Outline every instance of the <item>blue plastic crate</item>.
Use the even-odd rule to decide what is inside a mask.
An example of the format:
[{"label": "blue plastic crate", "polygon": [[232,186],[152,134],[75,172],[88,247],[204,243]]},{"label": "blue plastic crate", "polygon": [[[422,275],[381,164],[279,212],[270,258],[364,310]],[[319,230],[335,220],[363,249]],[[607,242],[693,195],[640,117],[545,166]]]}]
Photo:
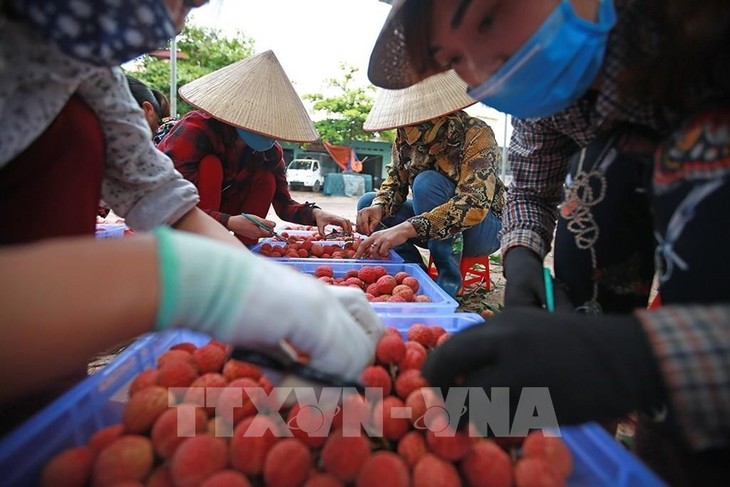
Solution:
[{"label": "blue plastic crate", "polygon": [[405,338],[408,330],[413,324],[436,325],[441,326],[449,333],[455,333],[469,327],[485,321],[479,314],[458,312],[460,313],[441,314],[429,313],[400,314],[378,313],[384,325],[393,327],[400,331]]},{"label": "blue plastic crate", "polygon": [[622,446],[614,439],[599,425],[594,422],[582,425],[561,428],[562,437],[572,454],[574,462],[574,470],[567,482],[568,486],[613,487],[662,487],[668,485],[637,458]]},{"label": "blue plastic crate", "polygon": [[0,486],[36,486],[41,469],[54,455],[67,448],[84,445],[95,431],[109,425],[120,423],[123,409],[128,399],[128,389],[134,377],[147,368],[155,368],[157,357],[178,342],[191,342],[197,345],[205,344],[210,340],[209,336],[183,329],[144,335],[100,371],[81,382],[38,413],[31,419],[11,432],[0,441]]},{"label": "blue plastic crate", "polygon": [[368,266],[383,266],[389,275],[393,276],[399,272],[404,271],[418,280],[419,284],[418,294],[423,294],[430,298],[431,302],[370,302],[374,310],[379,313],[422,313],[427,312],[441,315],[451,313],[457,308],[458,304],[455,300],[442,290],[421,267],[415,264],[350,261],[337,261],[302,259],[298,261],[290,260],[281,262],[306,273],[313,275],[317,267],[324,265],[329,266],[333,269],[334,277],[343,277],[348,270],[357,269]]},{"label": "blue plastic crate", "polygon": [[[395,251],[391,250],[389,254],[388,258],[378,259],[318,259],[317,257],[301,258],[292,258],[284,257],[278,258],[274,257],[270,258],[277,261],[308,261],[310,260],[322,263],[331,262],[354,262],[375,265],[382,263],[403,263],[404,259],[398,255]],[[278,240],[267,240],[261,241],[253,246],[250,250],[255,253],[259,253],[262,246],[267,243],[273,246],[283,247],[286,243]],[[345,242],[339,241],[315,241],[312,245],[335,245],[344,246]]]},{"label": "blue plastic crate", "polygon": [[[124,351],[104,369],[80,383],[0,441],[0,486],[36,486],[41,468],[56,454],[66,448],[84,445],[95,431],[106,426],[121,422],[122,411],[128,397],[128,388],[134,377],[145,369],[154,367],[158,357],[176,343],[188,342],[201,346],[209,341],[209,336],[182,329],[144,335]],[[564,440],[573,454],[574,471],[566,484],[570,487],[600,486],[623,487],[665,486],[661,480],[607,434],[598,424],[590,424],[563,428],[561,432]],[[441,315],[439,325],[446,327],[449,320]]]},{"label": "blue plastic crate", "polygon": [[96,227],[95,235],[97,239],[122,238],[124,237],[124,233],[127,228],[126,224],[97,224]]}]

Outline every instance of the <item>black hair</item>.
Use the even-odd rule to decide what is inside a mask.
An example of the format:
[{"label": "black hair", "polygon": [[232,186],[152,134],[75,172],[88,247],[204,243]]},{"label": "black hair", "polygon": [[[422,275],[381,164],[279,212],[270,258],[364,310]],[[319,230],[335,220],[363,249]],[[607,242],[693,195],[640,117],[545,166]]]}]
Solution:
[{"label": "black hair", "polygon": [[160,114],[162,117],[162,119],[169,118],[171,114],[170,113],[170,104],[168,99],[166,95],[160,91],[152,88],[152,92],[155,98],[158,102],[160,109]]},{"label": "black hair", "polygon": [[141,108],[145,101],[149,102],[152,106],[155,112],[160,119],[160,121],[163,117],[160,106],[156,98],[152,92],[143,82],[132,76],[126,75],[127,80],[131,93]]}]

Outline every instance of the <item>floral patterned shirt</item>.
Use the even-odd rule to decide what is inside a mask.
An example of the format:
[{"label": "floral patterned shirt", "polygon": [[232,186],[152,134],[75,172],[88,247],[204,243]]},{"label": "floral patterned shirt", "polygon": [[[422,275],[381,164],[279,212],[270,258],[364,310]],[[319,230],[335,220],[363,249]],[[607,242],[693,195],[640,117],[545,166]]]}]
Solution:
[{"label": "floral patterned shirt", "polygon": [[484,121],[459,111],[419,125],[400,129],[398,138],[393,147],[393,160],[387,169],[387,178],[382,184],[372,203],[384,206],[384,218],[395,214],[405,201],[415,177],[425,170],[435,170],[449,178],[456,186],[455,196],[450,200],[428,212],[412,217],[409,221],[422,239],[444,239],[479,223],[492,211],[496,216],[501,217],[504,205],[506,189],[498,174],[501,153],[492,130]]}]

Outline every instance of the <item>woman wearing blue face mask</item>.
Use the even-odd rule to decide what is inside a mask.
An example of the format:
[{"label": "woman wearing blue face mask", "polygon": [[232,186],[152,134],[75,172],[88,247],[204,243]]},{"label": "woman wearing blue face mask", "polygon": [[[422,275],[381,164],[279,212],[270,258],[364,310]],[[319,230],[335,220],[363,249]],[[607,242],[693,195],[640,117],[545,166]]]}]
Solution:
[{"label": "woman wearing blue face mask", "polygon": [[[637,441],[640,453],[674,483],[719,483],[727,471],[727,454],[730,419],[730,289],[725,283],[730,264],[725,256],[730,224],[725,208],[729,201],[730,90],[727,63],[730,6],[727,2],[630,0],[398,0],[376,44],[368,73],[375,84],[390,89],[407,87],[432,74],[453,68],[470,87],[470,95],[515,117],[508,158],[515,179],[508,193],[501,239],[506,279],[505,310],[489,327],[472,329],[433,353],[423,373],[433,385],[447,385],[463,373],[473,385],[548,385],[560,423],[616,419],[633,409],[648,410],[666,404],[669,414],[662,422],[641,421]],[[546,302],[542,276],[543,259],[551,247],[557,220],[554,273],[567,285],[572,308],[592,316],[525,310],[518,307],[540,308]],[[655,269],[659,274],[660,294],[667,309],[649,313],[645,309]],[[645,429],[660,431],[650,449],[645,449]],[[659,456],[654,444],[667,441],[669,456]],[[520,354],[509,354],[510,347],[519,345]]]},{"label": "woman wearing blue face mask", "polygon": [[244,244],[252,244],[271,234],[240,214],[246,213],[273,230],[275,223],[265,219],[271,205],[282,220],[307,225],[317,225],[323,235],[326,224],[338,225],[349,234],[352,224],[346,219],[322,210],[313,203],[299,203],[290,198],[282,149],[276,140],[311,142],[320,138],[304,107],[272,51],[268,51],[213,72],[181,88],[180,95],[198,109],[185,115],[157,147],[173,160],[179,172],[197,187],[201,198],[199,207],[237,235]]}]

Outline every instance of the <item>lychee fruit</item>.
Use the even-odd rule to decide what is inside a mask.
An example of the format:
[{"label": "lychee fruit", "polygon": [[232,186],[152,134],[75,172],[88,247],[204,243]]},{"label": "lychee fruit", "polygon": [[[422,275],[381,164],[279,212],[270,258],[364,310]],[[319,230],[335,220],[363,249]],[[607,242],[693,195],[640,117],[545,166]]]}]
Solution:
[{"label": "lychee fruit", "polygon": [[398,297],[402,298],[405,302],[412,302],[414,299],[414,293],[412,289],[408,286],[402,284],[397,286],[392,290],[392,294],[393,298]]},{"label": "lychee fruit", "polygon": [[470,450],[472,442],[470,437],[466,434],[460,431],[454,431],[449,425],[446,418],[438,417],[429,422],[429,429],[426,433],[426,438],[427,444],[432,452],[444,459],[450,461],[457,461],[463,458]]},{"label": "lychee fruit", "polygon": [[330,419],[324,416],[329,413],[323,411],[319,408],[304,404],[296,403],[289,411],[287,418],[287,426],[294,436],[313,449],[317,449],[321,447],[327,439],[328,428],[331,423]]},{"label": "lychee fruit", "polygon": [[255,365],[245,362],[233,359],[229,359],[224,365],[222,374],[228,382],[232,381],[239,378],[248,377],[257,381],[262,376],[262,372],[260,368]]},{"label": "lychee fruit", "polygon": [[176,449],[182,442],[191,437],[207,432],[207,416],[202,409],[191,406],[180,406],[171,408],[161,414],[154,423],[150,436],[156,453],[162,458],[170,458]]},{"label": "lychee fruit", "polygon": [[405,357],[398,364],[399,370],[414,369],[420,370],[425,362],[427,355],[426,350],[419,342],[407,341],[405,342],[406,350]]},{"label": "lychee fruit", "polygon": [[228,466],[228,446],[224,440],[206,434],[186,439],[177,447],[170,461],[170,469],[171,477],[175,485],[179,487],[197,487],[214,474]]},{"label": "lychee fruit", "polygon": [[407,334],[408,340],[417,342],[426,347],[432,347],[436,345],[436,338],[429,327],[423,324],[413,324],[408,330]]},{"label": "lychee fruit", "polygon": [[159,373],[157,369],[147,369],[138,374],[132,382],[129,389],[129,395],[132,396],[137,392],[143,389],[157,384]]},{"label": "lychee fruit", "polygon": [[362,384],[366,387],[377,388],[381,388],[383,396],[389,395],[392,389],[392,382],[389,374],[382,366],[368,366],[363,372],[361,376]]},{"label": "lychee fruit", "polygon": [[313,460],[310,451],[306,445],[296,438],[287,438],[276,443],[270,450],[265,459],[264,463],[263,476],[267,486],[272,487],[296,487],[302,485],[306,480],[309,474]]},{"label": "lychee fruit", "polygon": [[277,425],[271,418],[260,415],[246,417],[238,424],[233,432],[230,448],[231,463],[233,467],[247,475],[258,475],[262,473],[266,455],[278,440],[277,436],[279,430]]},{"label": "lychee fruit", "polygon": [[376,282],[379,276],[378,276],[377,272],[374,267],[370,266],[364,266],[358,271],[357,276],[360,280],[367,284],[372,284]]},{"label": "lychee fruit", "polygon": [[428,387],[428,384],[421,374],[419,369],[406,369],[399,373],[395,381],[395,389],[396,393],[401,399],[405,399],[414,391],[423,387]]},{"label": "lychee fruit", "polygon": [[198,366],[198,370],[200,374],[220,372],[226,360],[226,356],[225,352],[215,345],[207,344],[193,352],[193,356]]},{"label": "lychee fruit", "polygon": [[196,369],[189,361],[177,360],[171,360],[165,362],[158,370],[157,385],[172,388],[182,388],[190,386],[194,380],[198,378],[198,374]]},{"label": "lychee fruit", "polygon": [[173,481],[172,481],[170,473],[170,469],[168,464],[162,464],[154,469],[147,479],[145,487],[174,487]]},{"label": "lychee fruit", "polygon": [[357,478],[356,487],[409,487],[410,483],[410,476],[408,467],[403,460],[395,453],[388,451],[377,451],[364,464]]},{"label": "lychee fruit", "polygon": [[303,487],[344,487],[344,483],[340,479],[333,475],[328,473],[313,471],[310,475],[307,481]]},{"label": "lychee fruit", "polygon": [[421,432],[417,431],[409,431],[398,441],[397,450],[398,455],[405,461],[408,466],[412,468],[417,463],[420,458],[429,452],[425,438]]},{"label": "lychee fruit", "polygon": [[153,386],[142,390],[132,396],[124,409],[122,421],[127,433],[144,433],[150,430],[157,418],[172,404],[171,397],[166,388],[158,386]]},{"label": "lychee fruit", "polygon": [[417,278],[408,276],[408,277],[404,278],[402,282],[398,284],[402,284],[407,286],[411,288],[415,295],[419,289],[420,285]]},{"label": "lychee fruit", "polygon": [[95,451],[91,448],[87,446],[81,446],[64,450],[53,458],[43,469],[39,484],[42,487],[82,487],[88,484],[91,477],[93,465],[95,457]]},{"label": "lychee fruit", "polygon": [[370,456],[370,444],[367,438],[363,436],[343,436],[342,430],[337,430],[330,435],[323,448],[321,454],[321,460],[326,471],[334,475],[345,482],[354,482],[363,466]]},{"label": "lychee fruit", "polygon": [[403,271],[399,271],[401,272],[396,273],[394,277],[398,285],[402,284],[404,279],[410,276],[409,275],[408,273]]},{"label": "lychee fruit", "polygon": [[413,487],[461,487],[461,481],[457,470],[454,465],[432,454],[427,454],[422,456],[413,469]]},{"label": "lychee fruit", "polygon": [[394,396],[387,396],[377,403],[373,410],[373,422],[376,427],[381,427],[383,437],[389,440],[398,441],[408,430],[410,425],[409,419],[401,414],[404,410],[404,404],[402,400]]},{"label": "lychee fruit", "polygon": [[140,435],[126,435],[119,438],[104,449],[99,453],[94,464],[92,485],[100,487],[110,487],[124,481],[143,481],[152,470],[154,459],[153,447],[150,439]]},{"label": "lychee fruit", "polygon": [[565,480],[545,459],[538,457],[524,457],[515,464],[514,471],[515,487],[561,487],[565,486]]},{"label": "lychee fruit", "polygon": [[379,341],[376,348],[376,356],[379,362],[386,364],[396,363],[400,361],[405,357],[406,349],[405,345],[400,335],[386,334]]},{"label": "lychee fruit", "polygon": [[192,354],[197,348],[197,346],[189,342],[181,342],[170,347],[170,350],[182,350]]},{"label": "lychee fruit", "polygon": [[376,281],[378,293],[382,295],[387,294],[391,294],[393,290],[397,284],[395,280],[396,279],[389,275],[384,275]]},{"label": "lychee fruit", "polygon": [[332,267],[327,265],[321,265],[316,268],[314,274],[317,277],[333,277],[334,273]]},{"label": "lychee fruit", "polygon": [[501,447],[491,440],[482,440],[473,444],[471,449],[463,459],[460,466],[461,471],[464,476],[472,487],[510,487],[513,483],[513,469],[510,457]]},{"label": "lychee fruit", "polygon": [[553,467],[558,473],[564,477],[568,477],[573,471],[573,460],[570,451],[562,439],[555,437],[545,436],[542,431],[534,431],[529,434],[522,444],[523,453],[525,457],[537,457],[545,459],[547,463]]},{"label": "lychee fruit", "polygon": [[186,361],[192,365],[192,366],[196,366],[196,363],[192,355],[192,353],[182,349],[175,350],[169,350],[160,355],[157,360],[157,367],[158,369],[166,363],[171,361],[175,361],[179,360]]},{"label": "lychee fruit", "polygon": [[246,476],[241,473],[234,470],[223,470],[218,472],[217,472],[203,482],[199,487],[250,487],[252,485]]},{"label": "lychee fruit", "polygon": [[99,452],[118,438],[124,434],[124,426],[121,424],[117,424],[108,426],[96,431],[90,438],[87,445],[92,448],[97,453]]}]

